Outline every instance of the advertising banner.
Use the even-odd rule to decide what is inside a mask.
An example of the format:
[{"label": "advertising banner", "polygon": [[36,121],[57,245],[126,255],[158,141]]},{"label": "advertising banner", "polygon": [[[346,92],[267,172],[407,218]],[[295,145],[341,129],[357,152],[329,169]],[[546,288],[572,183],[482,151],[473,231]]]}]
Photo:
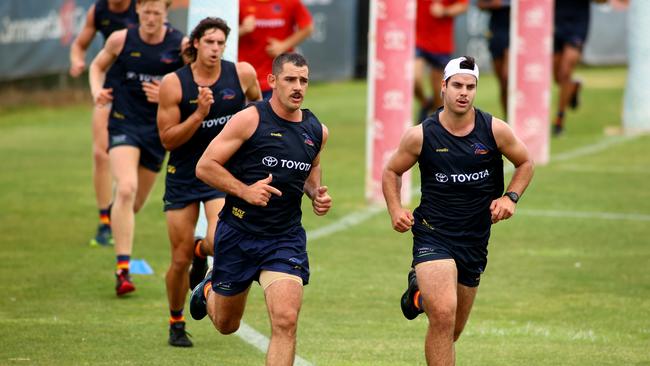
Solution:
[{"label": "advertising banner", "polygon": [[[413,124],[412,108],[413,96],[413,61],[414,57],[416,0],[376,0],[371,2],[371,13],[369,43],[368,105],[367,128],[366,199],[372,203],[384,203],[381,185],[382,170],[388,160],[397,148],[401,137],[405,130]],[[402,199],[405,203],[410,201],[411,191],[410,173],[406,172],[402,178]]]},{"label": "advertising banner", "polygon": [[536,164],[546,164],[549,160],[550,113],[553,28],[554,0],[521,0],[512,2],[511,15],[510,42],[510,54],[509,64],[511,68],[509,82],[508,121],[513,127],[515,134],[526,144]]}]

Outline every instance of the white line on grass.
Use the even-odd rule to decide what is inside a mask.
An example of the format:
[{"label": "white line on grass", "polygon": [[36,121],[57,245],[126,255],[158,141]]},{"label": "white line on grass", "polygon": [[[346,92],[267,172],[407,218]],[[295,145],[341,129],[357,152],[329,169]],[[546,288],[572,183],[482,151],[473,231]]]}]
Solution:
[{"label": "white line on grass", "polygon": [[551,157],[551,162],[565,161],[599,152],[604,150],[612,146],[624,143],[637,138],[642,135],[638,134],[636,135],[622,136],[610,137],[593,144],[584,146],[576,149],[555,155]]},{"label": "white line on grass", "polygon": [[518,209],[516,214],[530,216],[539,216],[555,218],[566,218],[589,219],[619,220],[638,221],[650,221],[650,215],[645,214],[629,213],[598,212],[596,212],[548,210],[526,209]]},{"label": "white line on grass", "polygon": [[[253,346],[262,352],[266,354],[268,347],[269,343],[269,339],[265,336],[257,331],[253,328],[246,324],[247,323],[242,322],[239,329],[235,334],[246,342]],[[297,355],[295,356],[294,366],[313,366],[313,364],[309,362]]]},{"label": "white line on grass", "polygon": [[[309,240],[319,239],[355,226],[364,222],[384,210],[384,206],[370,206],[365,209],[347,215],[329,225],[312,230],[306,234]],[[616,220],[650,221],[650,215],[636,214],[627,214],[600,212],[574,212],[543,210],[535,210],[519,209],[519,214],[554,217],[589,218],[598,218]],[[594,144],[582,147],[563,153],[552,156],[551,162],[564,161],[596,153],[616,145],[621,144],[636,138],[641,135],[633,135],[633,136],[611,137],[600,141]],[[269,339],[242,321],[240,328],[235,334],[236,335],[262,352],[266,353],[269,343]],[[313,364],[296,355],[294,366],[312,366]],[[414,196],[420,196],[420,187],[415,187]],[[507,166],[504,172],[508,173],[512,171],[512,166]]]}]

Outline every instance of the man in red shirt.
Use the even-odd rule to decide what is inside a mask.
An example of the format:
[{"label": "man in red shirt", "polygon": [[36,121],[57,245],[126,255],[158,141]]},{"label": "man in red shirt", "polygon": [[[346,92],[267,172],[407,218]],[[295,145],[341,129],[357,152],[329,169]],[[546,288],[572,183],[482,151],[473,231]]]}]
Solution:
[{"label": "man in red shirt", "polygon": [[313,29],[312,17],[308,10],[300,0],[240,0],[239,25],[239,49],[238,57],[239,61],[246,61],[253,65],[257,72],[257,76],[264,99],[269,99],[272,92],[267,80],[267,75],[271,73],[273,59],[280,54],[291,51],[312,33]]},{"label": "man in red shirt", "polygon": [[[451,59],[454,48],[453,30],[455,17],[467,11],[469,0],[417,0],[416,37],[416,51],[414,85],[414,95],[421,107],[417,123],[425,119],[431,111],[443,105],[440,93],[444,67]],[[432,97],[426,97],[423,80],[426,64],[430,69],[429,79],[431,83]]]}]

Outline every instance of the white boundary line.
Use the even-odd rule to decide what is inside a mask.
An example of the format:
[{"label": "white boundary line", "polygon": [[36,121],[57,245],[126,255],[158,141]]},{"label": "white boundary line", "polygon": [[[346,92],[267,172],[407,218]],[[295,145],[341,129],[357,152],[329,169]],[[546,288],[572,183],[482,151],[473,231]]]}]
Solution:
[{"label": "white boundary line", "polygon": [[[253,328],[246,324],[247,323],[242,322],[239,329],[235,334],[246,342],[253,346],[263,353],[266,353],[268,348],[269,343],[269,339],[264,335],[260,333]],[[296,354],[294,362],[294,366],[313,366],[315,365],[309,362],[297,355]]]},{"label": "white boundary line", "polygon": [[[330,224],[308,232],[306,237],[310,240],[316,240],[358,225],[386,209],[382,206],[370,206],[365,209],[349,214]],[[517,213],[529,216],[538,216],[572,218],[591,218],[611,220],[650,221],[650,215],[601,212],[578,212],[547,210],[519,209]],[[559,161],[565,161],[599,152],[613,146],[627,142],[636,138],[641,135],[610,137],[593,144],[582,147],[563,153],[552,156],[551,163]],[[242,321],[240,328],[235,334],[243,340],[264,353],[268,350],[269,339]],[[312,363],[296,355],[294,366],[315,366]],[[421,192],[417,186],[414,190],[414,196],[418,196]],[[513,171],[512,166],[508,166],[503,170],[507,173]]]},{"label": "white boundary line", "polygon": [[615,220],[642,221],[650,221],[650,215],[645,214],[629,213],[599,212],[564,211],[554,210],[518,209],[517,214],[521,215],[542,217],[561,218],[592,219]]}]

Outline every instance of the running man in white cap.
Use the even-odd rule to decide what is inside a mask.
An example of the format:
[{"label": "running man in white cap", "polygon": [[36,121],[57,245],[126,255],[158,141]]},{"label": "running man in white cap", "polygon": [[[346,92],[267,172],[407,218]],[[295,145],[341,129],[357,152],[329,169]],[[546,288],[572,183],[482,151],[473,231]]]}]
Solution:
[{"label": "running man in white cap", "polygon": [[[425,342],[425,354],[428,365],[453,365],[455,361],[454,343],[459,337],[468,319],[477,291],[481,275],[487,265],[487,248],[491,225],[514,215],[516,204],[528,185],[533,175],[534,165],[525,145],[515,136],[508,124],[472,106],[478,85],[479,69],[472,57],[462,57],[451,60],[445,67],[442,85],[443,106],[419,125],[411,127],[403,136],[398,149],[388,162],[383,173],[382,186],[393,228],[399,232],[413,231],[413,267],[408,275],[408,287],[400,300],[403,315],[410,321],[424,311],[430,321]],[[421,203],[413,212],[401,205],[401,175],[418,162],[421,174]],[[515,165],[515,171],[505,193],[502,155]]]}]

